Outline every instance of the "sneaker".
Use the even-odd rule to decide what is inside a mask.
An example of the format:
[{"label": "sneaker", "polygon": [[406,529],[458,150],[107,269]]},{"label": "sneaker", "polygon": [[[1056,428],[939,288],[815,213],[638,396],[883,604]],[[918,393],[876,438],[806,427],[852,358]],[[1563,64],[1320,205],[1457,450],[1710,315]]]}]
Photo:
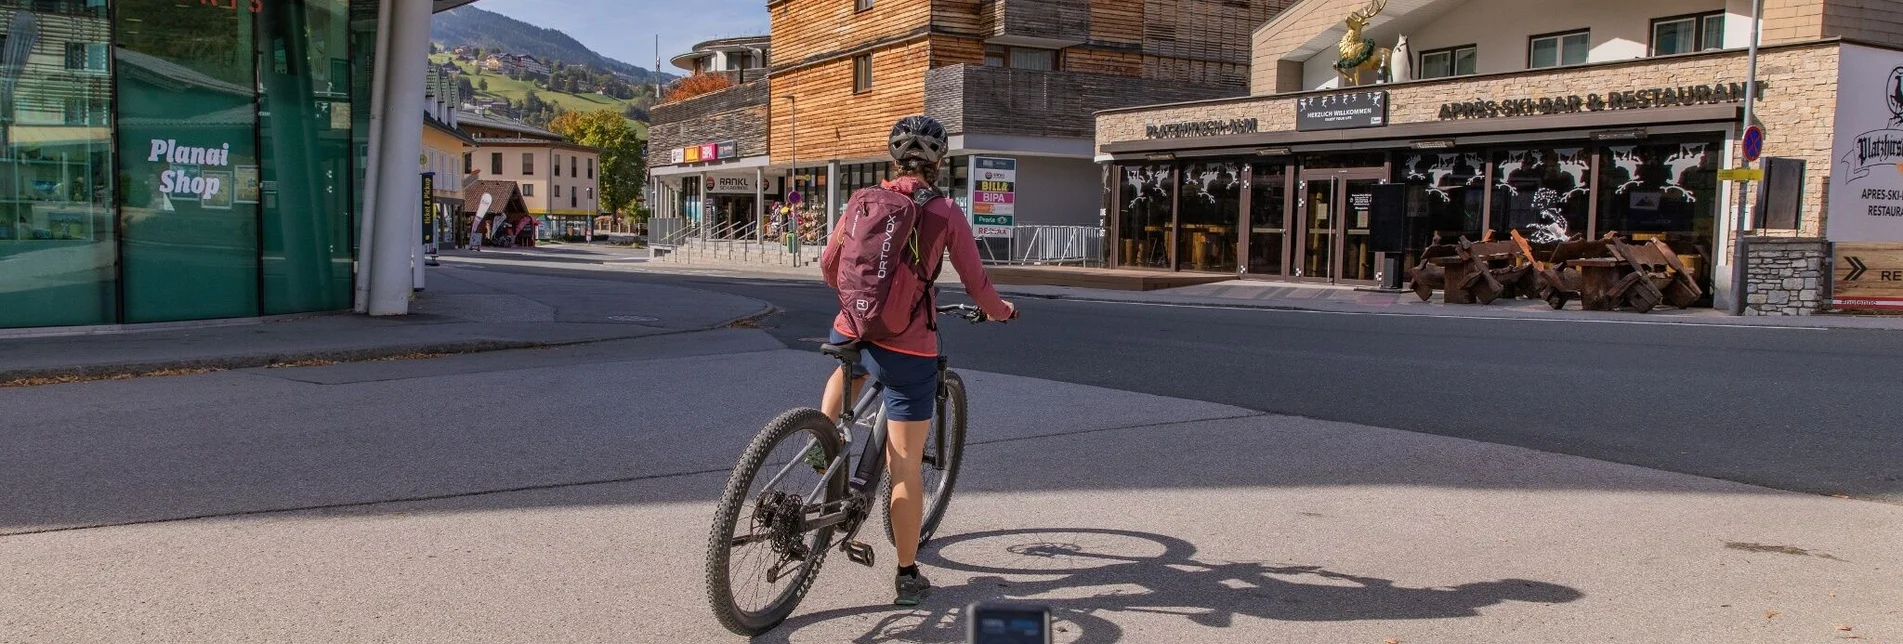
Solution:
[{"label": "sneaker", "polygon": [[915,606],[920,604],[922,599],[929,594],[931,585],[928,579],[922,573],[913,575],[900,574],[895,577],[896,598],[893,603],[900,606]]}]

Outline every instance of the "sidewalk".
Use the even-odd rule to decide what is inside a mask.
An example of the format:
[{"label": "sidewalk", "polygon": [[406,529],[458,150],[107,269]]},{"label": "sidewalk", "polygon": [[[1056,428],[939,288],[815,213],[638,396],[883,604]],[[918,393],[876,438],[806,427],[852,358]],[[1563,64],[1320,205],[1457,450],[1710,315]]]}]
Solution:
[{"label": "sidewalk", "polygon": [[[1041,285],[997,285],[1005,295],[1051,299],[1167,306],[1190,306],[1278,310],[1344,314],[1404,315],[1468,319],[1509,319],[1585,323],[1691,324],[1789,328],[1903,330],[1903,317],[1830,314],[1801,317],[1735,317],[1714,309],[1679,310],[1664,306],[1649,313],[1582,311],[1576,301],[1560,312],[1552,310],[1545,302],[1533,300],[1501,300],[1489,305],[1446,305],[1439,294],[1425,303],[1410,291],[1381,292],[1342,286],[1242,280],[1148,291],[1132,291]],[[599,250],[575,254],[538,253],[533,250],[508,256],[459,254],[452,260],[477,264],[544,263],[550,267],[595,270],[624,270],[659,273],[799,280],[816,280],[820,276],[818,266],[784,267],[730,263],[697,263],[643,262]],[[962,291],[958,276],[948,263],[937,284],[949,290]]]},{"label": "sidewalk", "polygon": [[[429,269],[425,291],[417,293],[410,316],[382,318],[340,313],[157,326],[148,329],[87,335],[0,337],[0,386],[16,381],[102,378],[159,372],[231,369],[294,363],[358,361],[421,354],[465,353],[632,338],[717,328],[770,312],[770,305],[753,299],[686,288],[589,279],[536,276],[446,265]],[[583,257],[576,253],[529,255],[541,262],[552,256]]]}]

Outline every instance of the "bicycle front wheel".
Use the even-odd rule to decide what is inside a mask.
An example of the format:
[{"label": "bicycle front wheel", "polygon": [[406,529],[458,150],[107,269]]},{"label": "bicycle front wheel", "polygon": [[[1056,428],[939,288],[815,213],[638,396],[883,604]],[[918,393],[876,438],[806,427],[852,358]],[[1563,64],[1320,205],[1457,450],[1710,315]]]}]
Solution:
[{"label": "bicycle front wheel", "polygon": [[816,504],[835,510],[846,494],[845,475],[823,476],[826,468],[843,450],[836,428],[821,411],[797,408],[773,420],[749,445],[732,474],[718,506],[709,541],[705,575],[710,606],[719,622],[734,633],[750,637],[767,631],[784,621],[807,593],[830,547],[834,527],[805,531],[803,522],[817,516]]},{"label": "bicycle front wheel", "polygon": [[[962,453],[966,437],[967,396],[965,387],[958,373],[947,371],[945,375],[946,400],[943,415],[937,418],[927,435],[922,472],[922,482],[925,493],[919,544],[921,548],[930,541],[946,514],[962,461]],[[891,477],[886,477],[885,492],[882,504],[887,542],[897,544],[893,533],[890,501],[891,497]],[[942,456],[939,447],[942,436],[943,442]]]}]

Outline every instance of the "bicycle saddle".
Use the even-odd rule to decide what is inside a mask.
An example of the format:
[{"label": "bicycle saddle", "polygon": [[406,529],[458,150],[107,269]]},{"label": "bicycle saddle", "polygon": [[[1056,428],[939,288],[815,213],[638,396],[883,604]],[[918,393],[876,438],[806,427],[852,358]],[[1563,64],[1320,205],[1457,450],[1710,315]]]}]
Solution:
[{"label": "bicycle saddle", "polygon": [[856,365],[860,359],[860,348],[858,340],[839,344],[826,343],[821,345],[820,352],[836,359],[849,366]]}]

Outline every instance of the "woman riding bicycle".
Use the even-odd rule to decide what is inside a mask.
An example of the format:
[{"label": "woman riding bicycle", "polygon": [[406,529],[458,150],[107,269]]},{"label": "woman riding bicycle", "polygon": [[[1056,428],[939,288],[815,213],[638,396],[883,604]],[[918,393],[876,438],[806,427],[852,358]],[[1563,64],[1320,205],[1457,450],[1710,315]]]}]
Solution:
[{"label": "woman riding bicycle", "polygon": [[[850,375],[854,392],[869,374],[884,386],[884,400],[888,415],[887,466],[892,480],[890,518],[898,562],[895,605],[916,605],[931,585],[916,566],[923,501],[921,468],[937,392],[939,347],[929,293],[925,306],[913,307],[910,323],[900,332],[860,343],[867,369]],[[903,242],[923,271],[896,271],[900,276],[937,275],[946,250],[967,292],[989,319],[1006,320],[1016,317],[1016,307],[1000,298],[984,271],[970,225],[961,209],[948,198],[929,198],[920,209],[914,240]],[[898,177],[875,188],[896,192],[913,199],[929,195],[939,176],[939,167],[949,147],[946,131],[937,121],[922,115],[902,118],[891,131],[887,146],[900,171]],[[836,422],[842,413],[848,377],[842,366],[828,382],[821,410]],[[820,258],[827,285],[838,288],[842,242],[846,228],[843,224]],[[859,342],[860,336],[843,308],[833,325],[830,342],[836,344]]]}]

